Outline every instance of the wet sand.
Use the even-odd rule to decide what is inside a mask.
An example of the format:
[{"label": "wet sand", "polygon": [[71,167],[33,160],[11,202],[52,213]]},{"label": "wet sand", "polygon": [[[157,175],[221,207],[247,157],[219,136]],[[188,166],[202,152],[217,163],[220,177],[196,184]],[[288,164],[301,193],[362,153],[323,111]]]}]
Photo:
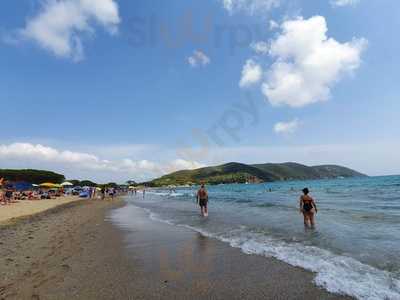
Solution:
[{"label": "wet sand", "polygon": [[204,237],[190,230],[151,221],[143,210],[137,209],[130,224],[122,230],[111,224],[107,217],[111,209],[123,206],[122,200],[108,201],[90,201],[84,200],[67,204],[23,220],[15,224],[0,227],[0,299],[346,299],[339,296],[330,294],[314,286],[312,282],[314,274],[278,261],[254,255],[247,255],[218,241]]}]

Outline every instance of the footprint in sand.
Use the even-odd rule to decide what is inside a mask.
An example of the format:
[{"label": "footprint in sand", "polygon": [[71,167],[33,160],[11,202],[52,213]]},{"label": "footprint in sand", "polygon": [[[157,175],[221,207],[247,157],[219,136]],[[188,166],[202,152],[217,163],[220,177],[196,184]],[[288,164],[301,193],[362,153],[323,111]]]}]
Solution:
[{"label": "footprint in sand", "polygon": [[63,264],[62,267],[64,270],[64,271],[68,271],[72,268],[68,265],[66,264]]}]

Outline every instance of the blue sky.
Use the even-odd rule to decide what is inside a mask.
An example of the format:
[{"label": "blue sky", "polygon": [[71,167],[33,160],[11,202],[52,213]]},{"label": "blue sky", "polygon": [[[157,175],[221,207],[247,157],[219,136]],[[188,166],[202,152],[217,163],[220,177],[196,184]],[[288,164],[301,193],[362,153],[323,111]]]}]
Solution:
[{"label": "blue sky", "polygon": [[[16,168],[25,167],[46,168],[62,172],[69,178],[89,178],[100,181],[150,178],[173,170],[234,161],[251,163],[295,161],[307,164],[338,163],[373,175],[399,174],[400,161],[397,152],[400,121],[397,114],[400,109],[398,75],[400,43],[396,33],[400,23],[397,13],[400,4],[395,1],[375,0],[344,1],[256,0],[158,1],[99,0],[21,1],[3,0],[0,12],[0,100],[2,104],[2,126],[0,148],[1,166]],[[202,40],[194,38],[191,32],[204,32]]]}]

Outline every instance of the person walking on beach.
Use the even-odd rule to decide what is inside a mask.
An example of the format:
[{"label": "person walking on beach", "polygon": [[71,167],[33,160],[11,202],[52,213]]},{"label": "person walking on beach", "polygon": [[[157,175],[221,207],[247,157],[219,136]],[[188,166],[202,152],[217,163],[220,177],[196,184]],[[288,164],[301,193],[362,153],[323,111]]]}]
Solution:
[{"label": "person walking on beach", "polygon": [[109,194],[108,192],[109,196],[110,198],[111,196],[111,200],[113,200],[116,192],[115,190],[116,189],[112,187],[110,188],[109,189]]},{"label": "person walking on beach", "polygon": [[4,201],[6,205],[9,204],[11,204],[13,196],[13,192],[14,192],[12,187],[11,186],[7,186],[6,189],[4,196]]},{"label": "person walking on beach", "polygon": [[206,189],[204,184],[203,183],[197,193],[197,205],[198,203],[201,209],[201,214],[203,217],[207,217],[208,215],[208,193]]},{"label": "person walking on beach", "polygon": [[318,211],[314,200],[310,195],[309,197],[309,189],[307,188],[302,189],[303,194],[300,198],[300,213],[302,213],[304,218],[304,224],[307,228],[309,225],[312,229],[315,225],[314,216],[317,212]]}]

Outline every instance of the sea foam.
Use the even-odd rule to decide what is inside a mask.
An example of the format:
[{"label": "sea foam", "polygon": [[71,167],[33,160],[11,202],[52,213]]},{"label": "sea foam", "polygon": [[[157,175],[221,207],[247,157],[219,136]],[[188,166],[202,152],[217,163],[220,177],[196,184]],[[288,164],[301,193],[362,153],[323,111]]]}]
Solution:
[{"label": "sea foam", "polygon": [[367,300],[380,300],[385,299],[396,300],[400,299],[400,280],[396,279],[389,272],[383,271],[362,263],[353,258],[334,254],[329,251],[313,246],[306,246],[300,243],[289,243],[277,240],[259,233],[250,232],[247,227],[243,226],[238,230],[233,230],[223,233],[212,233],[198,227],[176,223],[172,220],[163,219],[157,214],[146,208],[144,208],[150,218],[155,221],[186,228],[198,232],[204,236],[217,239],[228,244],[233,247],[241,249],[243,253],[261,255],[267,257],[273,257],[294,266],[303,268],[316,273],[316,276],[314,280],[316,285],[334,293],[352,296],[358,299]]}]

